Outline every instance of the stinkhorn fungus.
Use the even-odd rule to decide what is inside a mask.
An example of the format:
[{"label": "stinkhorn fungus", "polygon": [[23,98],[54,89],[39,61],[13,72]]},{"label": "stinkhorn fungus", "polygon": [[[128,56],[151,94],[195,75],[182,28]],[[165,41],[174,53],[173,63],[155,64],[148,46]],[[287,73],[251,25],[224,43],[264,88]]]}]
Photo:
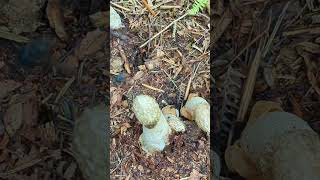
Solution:
[{"label": "stinkhorn fungus", "polygon": [[[303,179],[314,180],[319,180],[320,176],[320,142],[318,134],[312,130],[304,120],[292,114],[285,112],[281,112],[282,110],[276,103],[264,102],[258,102],[253,108],[250,118],[240,138],[231,146],[227,148],[225,155],[226,163],[230,170],[238,173],[243,177],[249,180],[299,180]],[[264,107],[264,104],[268,104],[268,107]]]},{"label": "stinkhorn fungus", "polygon": [[210,133],[210,106],[208,102],[204,99],[202,97],[198,97],[191,93],[185,105],[181,110],[181,115],[190,120],[194,120],[197,124],[200,129],[201,129],[209,135]]},{"label": "stinkhorn fungus", "polygon": [[141,144],[143,150],[149,154],[162,151],[165,147],[165,146],[169,144],[169,136],[171,133],[171,129],[166,119],[161,111],[157,102],[152,97],[145,95],[139,95],[134,99],[133,104],[133,111],[136,117],[140,122],[143,126],[143,132],[140,136],[139,140]]},{"label": "stinkhorn fungus", "polygon": [[108,131],[107,122],[108,117],[107,112],[107,107],[104,105],[100,105],[91,109],[87,109],[82,113],[80,117],[76,119],[73,135],[72,149],[83,175],[85,180],[102,180],[107,178],[107,163],[109,160],[107,150],[108,145],[107,142],[107,129]]},{"label": "stinkhorn fungus", "polygon": [[167,106],[162,109],[162,113],[163,113],[165,117],[168,122],[169,126],[176,132],[185,132],[186,128],[184,123],[180,119],[178,110],[176,109],[172,106]]}]

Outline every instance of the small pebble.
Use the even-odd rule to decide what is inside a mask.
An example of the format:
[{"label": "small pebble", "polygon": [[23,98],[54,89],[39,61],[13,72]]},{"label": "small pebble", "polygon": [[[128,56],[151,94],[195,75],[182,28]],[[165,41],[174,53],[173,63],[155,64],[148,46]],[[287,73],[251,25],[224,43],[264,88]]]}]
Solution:
[{"label": "small pebble", "polygon": [[123,73],[121,73],[115,76],[117,77],[115,78],[116,82],[120,83],[125,81],[125,74]]},{"label": "small pebble", "polygon": [[21,65],[27,66],[31,67],[35,65],[38,65],[45,62],[49,59],[49,54],[50,50],[49,47],[49,43],[47,40],[43,40],[37,39],[39,40],[35,40],[27,44],[20,49],[19,50],[18,60]]}]

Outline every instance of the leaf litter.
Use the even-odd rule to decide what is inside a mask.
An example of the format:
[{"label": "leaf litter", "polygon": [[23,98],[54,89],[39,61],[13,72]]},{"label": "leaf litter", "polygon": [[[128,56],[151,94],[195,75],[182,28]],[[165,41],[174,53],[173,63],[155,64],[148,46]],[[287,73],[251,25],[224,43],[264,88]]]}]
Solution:
[{"label": "leaf litter", "polygon": [[[201,11],[198,15],[184,17],[177,21],[189,9],[194,1],[140,1],[125,2],[121,1],[112,1],[111,5],[122,19],[124,26],[111,32],[111,104],[111,126],[110,165],[111,179],[209,179],[209,140],[203,132],[199,129],[195,123],[183,118],[182,122],[186,124],[185,132],[176,134],[170,138],[171,143],[163,152],[147,157],[139,144],[139,137],[142,132],[142,126],[134,116],[131,105],[133,100],[137,95],[145,94],[155,98],[161,108],[170,105],[179,110],[185,103],[184,97],[191,93],[195,93],[209,101],[210,93],[210,70],[209,61],[210,55],[208,47],[209,39],[209,16],[206,10]],[[116,80],[122,75],[125,79],[120,82]]]},{"label": "leaf litter", "polygon": [[[108,73],[104,73],[108,69],[107,31],[106,23],[97,18],[89,19],[90,15],[108,12],[105,1],[95,1],[90,9],[82,10],[88,5],[81,3],[77,6],[75,1],[38,0],[24,1],[26,0],[10,1],[1,1],[0,52],[0,121],[0,179],[37,179],[52,180],[57,179],[84,180],[85,170],[78,164],[84,157],[75,156],[75,151],[72,141],[74,137],[73,131],[76,123],[82,118],[87,118],[89,123],[97,118],[95,110],[89,115],[81,113],[101,103],[106,103],[109,92]],[[107,131],[103,130],[98,130],[102,139],[106,139]],[[106,173],[105,168],[99,171],[102,174]],[[106,113],[108,108],[104,108],[102,112]],[[105,118],[101,117],[102,121],[107,122]],[[93,134],[91,129],[86,133]],[[122,129],[123,134],[126,129]]]},{"label": "leaf litter", "polygon": [[[227,3],[219,0],[213,4],[215,14],[211,19],[213,37],[215,41],[212,45],[211,53],[213,57],[213,86],[217,94],[214,98],[218,102],[212,102],[217,108],[217,114],[214,114],[216,121],[216,132],[212,141],[217,143],[210,147],[219,155],[221,165],[219,168],[220,174],[215,178],[226,179],[240,178],[232,169],[228,169],[225,165],[224,156],[226,147],[234,143],[239,137],[245,125],[253,104],[260,100],[277,102],[285,111],[293,113],[307,121],[313,129],[319,133],[319,108],[318,104],[319,96],[319,72],[318,68],[319,40],[319,24],[316,19],[319,14],[319,4],[315,1],[287,1],[278,2],[267,0],[257,1],[241,0]],[[265,104],[265,109],[272,108],[269,104]],[[231,22],[226,19],[228,14]]]}]

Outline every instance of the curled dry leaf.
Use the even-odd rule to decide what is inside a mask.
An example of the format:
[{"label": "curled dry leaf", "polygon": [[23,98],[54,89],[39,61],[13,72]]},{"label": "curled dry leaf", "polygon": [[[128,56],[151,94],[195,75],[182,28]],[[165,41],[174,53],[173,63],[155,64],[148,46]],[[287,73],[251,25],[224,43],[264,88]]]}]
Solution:
[{"label": "curled dry leaf", "polygon": [[93,54],[102,49],[103,46],[106,42],[106,40],[108,36],[107,32],[97,29],[93,31],[87,33],[86,37],[81,41],[80,46],[76,49],[75,50],[75,55],[80,59]]},{"label": "curled dry leaf", "polygon": [[56,65],[57,71],[63,74],[68,76],[72,76],[75,72],[79,66],[79,60],[80,60],[97,52],[102,49],[104,43],[106,43],[107,34],[105,31],[101,31],[98,29],[94,31],[92,31],[87,33],[86,37],[81,41],[80,46],[75,49],[73,54],[71,54],[61,63],[56,63]]},{"label": "curled dry leaf", "polygon": [[60,1],[58,0],[48,0],[47,8],[46,11],[47,15],[50,25],[55,31],[57,35],[61,40],[66,41],[69,39],[68,35],[65,30],[65,27],[63,13],[60,5]]}]

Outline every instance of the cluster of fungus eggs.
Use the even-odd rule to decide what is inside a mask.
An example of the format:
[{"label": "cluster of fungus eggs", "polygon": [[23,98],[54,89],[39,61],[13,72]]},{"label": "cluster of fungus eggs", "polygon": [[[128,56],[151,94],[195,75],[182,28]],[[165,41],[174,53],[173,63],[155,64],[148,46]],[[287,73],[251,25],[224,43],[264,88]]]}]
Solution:
[{"label": "cluster of fungus eggs", "polygon": [[[175,109],[171,110],[168,108],[163,108],[162,112],[158,104],[155,99],[147,95],[138,95],[133,101],[132,109],[136,117],[140,122],[143,126],[143,132],[140,136],[139,140],[144,151],[149,154],[162,151],[169,142],[169,137],[172,132],[184,132],[186,128],[183,122],[178,116],[179,116]],[[199,127],[207,133],[211,132],[210,131],[210,107],[207,101],[200,97],[191,97],[187,102],[181,115],[191,115],[186,118],[191,120],[195,120]]]}]

